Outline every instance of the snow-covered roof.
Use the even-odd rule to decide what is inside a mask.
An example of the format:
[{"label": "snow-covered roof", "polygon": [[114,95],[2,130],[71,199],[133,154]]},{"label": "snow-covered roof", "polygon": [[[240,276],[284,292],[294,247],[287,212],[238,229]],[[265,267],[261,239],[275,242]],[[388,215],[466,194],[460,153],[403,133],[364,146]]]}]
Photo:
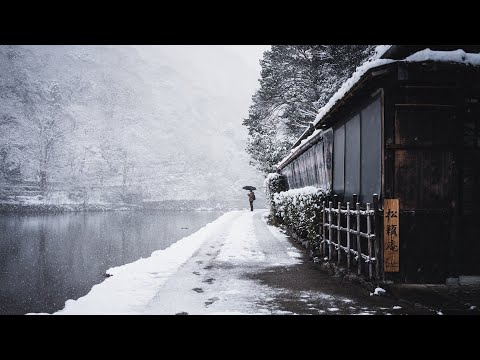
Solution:
[{"label": "snow-covered roof", "polygon": [[[480,66],[480,53],[467,53],[461,49],[449,51],[434,51],[428,48],[415,53],[402,60],[382,59],[382,55],[390,49],[390,46],[382,46],[377,47],[376,52],[372,59],[359,66],[351,77],[343,83],[339,89],[330,99],[318,112],[312,124],[316,127],[321,121],[333,108],[363,77],[371,69],[384,65],[397,62],[423,62],[427,61],[442,62],[459,63],[467,65]],[[282,166],[286,163],[296,154],[309,144],[322,130],[317,129],[310,135],[302,140],[302,137],[306,135],[307,131],[300,137],[301,141],[298,145],[290,150],[290,154],[277,164],[277,168]]]},{"label": "snow-covered roof", "polygon": [[460,49],[452,51],[434,51],[427,48],[411,55],[404,60],[404,62],[421,62],[426,61],[447,62],[460,63],[468,65],[480,66],[480,53],[467,53],[463,50]]}]

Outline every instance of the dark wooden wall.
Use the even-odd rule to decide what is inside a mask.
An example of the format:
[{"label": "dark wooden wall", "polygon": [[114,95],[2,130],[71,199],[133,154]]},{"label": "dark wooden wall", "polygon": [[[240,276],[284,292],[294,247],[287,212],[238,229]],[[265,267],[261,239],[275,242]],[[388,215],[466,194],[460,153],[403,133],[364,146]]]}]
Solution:
[{"label": "dark wooden wall", "polygon": [[[354,91],[344,98],[336,109],[322,120],[322,126],[336,128],[359,112],[378,94],[382,94],[383,116],[383,131],[382,188],[380,194],[380,204],[386,198],[398,198],[400,202],[400,273],[385,273],[385,279],[411,283],[442,283],[450,276],[480,274],[480,238],[476,223],[480,221],[480,71],[478,67],[441,63],[406,63],[398,62],[375,69],[358,84]],[[341,191],[338,195],[340,201],[349,201]],[[367,198],[359,200],[364,203]]]},{"label": "dark wooden wall", "polygon": [[399,198],[401,211],[400,226],[400,274],[394,275],[386,274],[388,278],[405,282],[444,282],[446,277],[469,273],[480,273],[478,257],[467,250],[475,248],[480,251],[478,238],[473,225],[478,217],[479,194],[480,140],[479,133],[480,107],[476,101],[480,94],[475,84],[480,82],[478,72],[465,67],[437,64],[410,64],[400,63],[385,89],[384,112],[384,193],[386,198]]}]

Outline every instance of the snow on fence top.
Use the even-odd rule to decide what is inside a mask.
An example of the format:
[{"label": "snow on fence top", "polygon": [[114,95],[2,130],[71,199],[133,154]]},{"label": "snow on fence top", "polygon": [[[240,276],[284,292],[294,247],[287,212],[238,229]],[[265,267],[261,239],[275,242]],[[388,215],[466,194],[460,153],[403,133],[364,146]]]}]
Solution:
[{"label": "snow on fence top", "polygon": [[[380,57],[391,47],[383,45],[376,48],[376,52],[372,59],[359,66],[351,77],[343,83],[339,89],[330,99],[318,112],[312,125],[316,126],[333,107],[339,101],[350,91],[369,70],[386,64],[398,62],[423,62],[427,61],[444,62],[459,63],[467,65],[480,66],[480,54],[474,53],[467,53],[461,49],[450,51],[434,51],[428,48],[415,53],[402,60],[380,59]],[[311,140],[322,131],[317,128],[311,135],[301,141],[300,144],[290,150],[290,154],[279,162],[276,166],[279,167],[288,161],[292,155],[298,152]]]}]

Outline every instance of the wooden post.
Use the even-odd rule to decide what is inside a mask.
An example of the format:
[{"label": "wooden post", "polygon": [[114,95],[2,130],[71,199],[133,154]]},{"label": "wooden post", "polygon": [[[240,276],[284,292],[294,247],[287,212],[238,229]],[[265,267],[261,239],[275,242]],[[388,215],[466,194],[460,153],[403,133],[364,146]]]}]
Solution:
[{"label": "wooden post", "polygon": [[361,274],[361,261],[362,259],[361,254],[361,250],[360,227],[360,205],[357,201],[356,206],[356,229],[357,233],[356,238],[357,236],[357,249],[358,263],[357,261],[358,267],[358,274]]},{"label": "wooden post", "polygon": [[[355,214],[355,205],[358,201],[358,196],[357,194],[353,194],[352,199],[352,210]],[[354,219],[354,221],[353,227],[356,231],[356,223]],[[355,243],[353,247],[356,247],[356,243]]]},{"label": "wooden post", "polygon": [[[372,257],[372,242],[370,237],[366,240],[368,240],[368,254],[369,266],[368,264],[369,272],[369,278],[371,279],[373,276],[373,265],[371,261]],[[371,217],[369,213],[370,209],[370,203],[366,203],[367,217],[367,233],[369,237],[371,233]]]},{"label": "wooden post", "polygon": [[381,264],[380,259],[380,221],[379,206],[379,202],[378,195],[374,194],[373,198],[374,220],[374,232],[375,236],[374,240],[375,258],[376,259],[375,264],[375,273],[376,279],[380,279],[380,268]]},{"label": "wooden post", "polygon": [[[337,206],[336,205],[338,201],[338,194],[334,194],[333,197],[333,206]],[[336,216],[332,215],[332,221],[335,222],[335,217]],[[332,241],[335,234],[335,231],[333,231],[332,235],[332,239],[331,239]],[[332,246],[332,251],[334,251],[333,244]],[[337,229],[337,233],[338,235],[338,231]],[[338,255],[337,253],[337,257],[338,259]],[[333,222],[332,225],[334,224]],[[333,254],[332,257],[333,259]]]},{"label": "wooden post", "polygon": [[332,256],[332,217],[332,211],[331,213],[332,207],[332,201],[329,201],[329,212],[328,216],[329,222],[329,260],[331,260]]},{"label": "wooden post", "polygon": [[347,267],[350,268],[351,264],[350,244],[350,202],[347,202],[347,218],[346,222],[347,232],[346,238],[347,236]]},{"label": "wooden post", "polygon": [[325,215],[326,209],[325,210],[326,203],[327,202],[323,201],[322,208],[322,227],[321,231],[323,243],[322,244],[322,256],[325,257],[326,253],[326,247],[325,230],[325,223],[326,219]]},{"label": "wooden post", "polygon": [[341,223],[341,204],[339,201],[337,206],[338,210],[337,225],[337,243],[338,247],[337,254],[337,264],[340,264],[341,260],[341,233],[340,229]]}]

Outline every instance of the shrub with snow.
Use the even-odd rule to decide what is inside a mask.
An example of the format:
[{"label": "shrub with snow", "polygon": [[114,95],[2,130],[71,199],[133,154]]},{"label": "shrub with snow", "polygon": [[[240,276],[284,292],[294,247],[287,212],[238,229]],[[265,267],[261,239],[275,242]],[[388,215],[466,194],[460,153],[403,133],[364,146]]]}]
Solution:
[{"label": "shrub with snow", "polygon": [[322,202],[328,198],[329,192],[310,186],[298,189],[294,189],[273,194],[273,205],[277,219],[297,233],[302,238],[306,238],[315,249],[318,245],[317,243],[318,237],[320,215],[319,210]]},{"label": "shrub with snow", "polygon": [[265,189],[266,199],[270,207],[270,212],[271,218],[277,218],[276,211],[273,200],[275,194],[279,193],[283,191],[287,191],[289,188],[287,179],[284,175],[277,173],[271,173],[267,175],[264,183]]},{"label": "shrub with snow", "polygon": [[288,182],[286,176],[278,173],[269,173],[266,178],[264,183],[265,185],[266,192],[267,198],[271,199],[273,195],[273,194],[283,192],[281,191],[286,191],[289,189]]}]

